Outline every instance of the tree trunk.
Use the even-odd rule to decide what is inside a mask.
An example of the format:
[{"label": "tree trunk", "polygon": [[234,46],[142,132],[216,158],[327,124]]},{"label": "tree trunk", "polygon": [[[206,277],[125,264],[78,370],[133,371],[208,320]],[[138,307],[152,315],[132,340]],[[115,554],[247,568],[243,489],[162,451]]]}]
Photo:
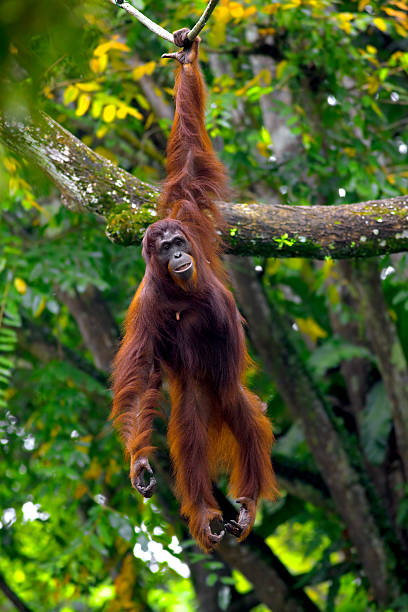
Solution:
[{"label": "tree trunk", "polygon": [[393,565],[386,546],[373,519],[366,493],[359,480],[358,474],[351,465],[340,439],[328,415],[329,411],[304,366],[293,338],[293,331],[287,321],[275,307],[267,302],[254,269],[248,261],[238,257],[231,265],[233,273],[232,281],[236,291],[238,302],[247,306],[244,314],[248,321],[254,343],[265,366],[271,374],[283,399],[295,418],[302,424],[307,441],[319,468],[331,492],[338,511],[347,526],[350,538],[355,546],[378,603],[385,604],[399,592],[389,568]]}]

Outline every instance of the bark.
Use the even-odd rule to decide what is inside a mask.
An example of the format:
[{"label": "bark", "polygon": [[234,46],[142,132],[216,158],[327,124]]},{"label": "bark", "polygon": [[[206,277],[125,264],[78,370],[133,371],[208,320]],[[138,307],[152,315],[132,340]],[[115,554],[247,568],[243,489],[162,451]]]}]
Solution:
[{"label": "bark", "polygon": [[334,500],[337,508],[347,527],[350,538],[357,550],[364,569],[378,602],[385,605],[398,591],[389,568],[392,560],[388,555],[388,551],[373,519],[366,493],[355,470],[351,465],[340,438],[329,417],[329,410],[306,370],[297,349],[294,333],[287,321],[276,308],[268,303],[259,283],[258,277],[249,263],[242,259],[237,259],[231,266],[233,273],[232,281],[240,303],[245,305],[245,315],[249,323],[253,340],[266,367],[270,372],[283,399],[295,418],[302,423],[306,439]]},{"label": "bark", "polygon": [[[201,561],[190,565],[191,575],[195,593],[200,605],[200,609],[203,612],[209,611],[210,612],[222,612],[222,609],[219,605],[218,596],[218,590],[215,586],[209,587],[207,583],[208,576],[210,572]],[[200,551],[197,548],[196,553],[200,555]]]},{"label": "bark", "polygon": [[254,591],[259,600],[273,610],[279,610],[279,612],[318,612],[318,608],[307,596],[302,589],[294,588],[295,579],[287,572],[286,568],[275,559],[278,563],[272,569],[267,562],[267,546],[261,538],[256,538],[254,534],[250,534],[254,541],[247,544],[240,544],[232,537],[225,537],[219,546],[218,553],[225,562],[239,570],[254,586]]},{"label": "bark", "polygon": [[377,262],[367,261],[357,265],[357,287],[361,302],[361,312],[364,317],[367,333],[378,361],[378,366],[390,401],[398,449],[404,470],[405,480],[408,480],[408,371],[407,364],[396,329],[388,311],[383,292]]},{"label": "bark", "polygon": [[[363,345],[373,352],[373,348],[366,336],[366,311],[362,312],[361,303],[359,292],[364,291],[362,281],[363,274],[362,270],[356,270],[353,262],[344,260],[338,263],[328,280],[328,284],[336,284],[341,301],[351,318],[344,324],[338,314],[338,310],[330,306],[329,310],[331,323],[334,332],[354,344]],[[366,403],[367,394],[370,388],[370,377],[373,367],[372,362],[365,358],[354,358],[341,363],[340,368],[345,382],[350,403],[350,408],[354,418],[358,435],[361,443],[361,422]],[[380,465],[375,464],[368,460],[364,446],[360,443],[360,451],[363,464],[375,488],[376,494],[380,500],[399,537],[400,542],[404,541],[397,520],[397,507],[400,500],[400,495],[393,486],[389,486],[390,474],[389,459]],[[375,307],[380,308],[385,305],[378,303]],[[403,467],[397,459],[399,468]]]},{"label": "bark", "polygon": [[[262,538],[253,531],[243,543],[238,543],[234,537],[226,534],[212,556],[216,560],[220,559],[230,567],[239,570],[252,584],[254,588],[253,595],[256,599],[272,609],[281,612],[318,612],[318,608],[309,598],[303,589],[296,586],[297,578],[292,576],[278,558],[266,544]],[[172,491],[171,472],[167,455],[157,467],[158,472],[159,494],[165,505],[168,506],[162,494],[165,489]],[[227,520],[236,516],[236,511],[230,502],[218,488],[214,487],[215,497],[224,516]],[[200,588],[200,603],[205,595]],[[169,522],[172,522],[173,516],[167,512]],[[195,572],[194,564],[190,566],[191,572]],[[205,596],[211,601],[211,594],[209,593]],[[237,602],[236,609],[241,610]],[[203,611],[208,612],[204,606]]]},{"label": "bark", "polygon": [[331,498],[330,493],[324,481],[318,473],[309,471],[298,465],[296,461],[289,460],[287,457],[276,455],[273,456],[273,462],[275,473],[277,477],[279,488],[284,490],[291,495],[324,509],[328,512],[335,513],[335,507]]},{"label": "bark", "polygon": [[[183,555],[183,559],[189,566],[196,597],[198,601],[198,609],[203,612],[221,612],[219,604],[219,595],[222,584],[219,579],[226,575],[230,576],[232,572],[224,571],[235,566],[227,564],[212,570],[207,567],[208,561],[223,561],[217,552],[205,556],[198,547],[192,546],[191,553],[203,555],[204,559],[192,563],[187,550]],[[173,496],[170,460],[168,453],[164,454],[160,451],[153,459],[154,467],[158,482],[158,490],[156,494],[165,520],[170,524],[181,521],[181,539],[189,539],[189,534],[186,521],[179,518],[177,505],[172,500]],[[256,606],[261,602],[253,591],[242,597],[233,586],[230,591],[231,597],[231,603],[227,610],[235,610],[245,612]],[[211,586],[207,584],[207,579],[210,573],[216,573],[218,582]],[[162,447],[167,446],[163,440]],[[176,531],[178,535],[180,539],[180,531]]]},{"label": "bark", "polygon": [[[408,250],[408,195],[384,200],[333,206],[312,206],[266,205],[258,203],[220,203],[220,208],[226,220],[223,236],[227,251],[236,254],[257,254],[265,256],[322,258],[329,256],[336,258],[362,257]],[[11,150],[39,166],[61,191],[67,206],[78,207],[104,216],[107,221],[107,233],[111,240],[126,245],[139,243],[147,226],[157,218],[156,207],[159,194],[158,188],[141,181],[94,152],[45,114],[38,114],[34,118],[0,119],[0,138]]]},{"label": "bark", "polygon": [[[251,582],[254,588],[254,592],[261,602],[272,609],[282,612],[318,612],[318,608],[302,589],[296,587],[297,578],[291,575],[279,559],[256,532],[252,531],[246,540],[240,544],[232,535],[224,537],[217,549],[217,553],[228,565],[237,569]],[[216,499],[225,517],[234,517],[236,512],[229,501],[217,488],[215,491]]]},{"label": "bark", "polygon": [[[339,310],[329,303],[329,313],[331,325],[334,333],[351,343],[366,346],[367,342],[362,327],[357,315],[358,311],[358,301],[356,288],[351,280],[352,264],[348,261],[340,261],[333,269],[326,282],[327,288],[333,286],[337,291],[340,300],[350,314],[350,320],[343,322],[339,314]],[[365,406],[366,396],[370,388],[368,376],[372,367],[371,362],[365,358],[356,357],[341,363],[340,367],[346,386],[352,412],[358,424],[361,413]]]}]

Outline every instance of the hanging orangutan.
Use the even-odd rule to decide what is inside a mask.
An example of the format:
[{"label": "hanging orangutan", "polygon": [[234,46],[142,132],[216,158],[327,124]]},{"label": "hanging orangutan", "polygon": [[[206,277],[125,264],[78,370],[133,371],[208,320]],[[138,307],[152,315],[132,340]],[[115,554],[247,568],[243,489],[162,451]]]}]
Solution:
[{"label": "hanging orangutan", "polygon": [[[131,303],[125,322],[125,335],[114,362],[113,381],[114,401],[111,415],[122,436],[130,462],[130,478],[135,489],[145,497],[151,497],[157,485],[148,458],[152,450],[150,436],[159,401],[162,376],[166,377],[170,387],[171,411],[168,427],[168,440],[175,477],[176,493],[181,503],[181,513],[188,519],[190,532],[204,551],[211,551],[228,531],[241,541],[248,535],[254,522],[257,502],[260,497],[272,499],[276,496],[276,483],[270,457],[273,433],[259,398],[246,389],[243,383],[247,358],[242,321],[231,292],[225,286],[224,274],[219,257],[219,238],[217,232],[223,221],[214,201],[222,199],[226,192],[226,175],[223,167],[216,157],[204,125],[205,87],[198,63],[199,38],[190,43],[187,28],[174,33],[175,44],[182,50],[163,56],[176,58],[179,64],[175,87],[176,113],[167,148],[167,175],[159,206],[160,220],[151,225],[145,233],[142,252],[146,263],[145,275]],[[221,470],[229,475],[229,492],[241,504],[238,518],[222,525],[222,516],[212,492],[212,482]],[[145,482],[146,472],[151,480]]]}]

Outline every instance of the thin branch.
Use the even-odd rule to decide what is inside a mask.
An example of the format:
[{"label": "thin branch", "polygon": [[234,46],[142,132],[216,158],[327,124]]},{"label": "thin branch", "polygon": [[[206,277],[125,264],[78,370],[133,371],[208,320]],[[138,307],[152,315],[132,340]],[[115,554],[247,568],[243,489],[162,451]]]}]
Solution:
[{"label": "thin branch", "polygon": [[[131,4],[122,0],[110,0],[111,3],[127,11],[127,12],[138,20],[155,34],[174,44],[174,39],[172,34],[151,20],[138,10]],[[195,39],[204,27],[219,1],[220,0],[210,0],[205,10],[195,25],[188,33],[187,37],[191,42]]]},{"label": "thin branch", "polygon": [[14,605],[16,609],[22,612],[31,612],[31,608],[29,608],[9,586],[2,575],[0,575],[0,588],[4,594],[10,601]]},{"label": "thin branch", "polygon": [[210,0],[205,10],[198,21],[195,25],[190,31],[187,35],[187,38],[191,41],[193,41],[204,27],[213,11],[218,3],[219,0]]},{"label": "thin branch", "polygon": [[127,12],[138,20],[155,34],[170,42],[174,44],[174,39],[172,34],[148,18],[139,11],[137,9],[127,2],[123,2],[120,0],[110,0],[111,3],[127,11]]}]

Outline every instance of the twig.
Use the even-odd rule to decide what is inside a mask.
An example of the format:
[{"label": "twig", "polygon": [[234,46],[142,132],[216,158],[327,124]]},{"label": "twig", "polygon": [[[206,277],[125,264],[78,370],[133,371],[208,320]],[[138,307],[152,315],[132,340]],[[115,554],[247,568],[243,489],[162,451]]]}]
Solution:
[{"label": "twig", "polygon": [[125,10],[134,17],[140,21],[140,22],[157,35],[174,44],[173,35],[169,32],[148,18],[130,4],[121,0],[110,0],[112,4],[116,5]]},{"label": "twig", "polygon": [[[174,44],[174,39],[172,34],[151,20],[129,3],[122,0],[110,0],[111,3],[125,10],[158,36]],[[191,41],[193,41],[204,27],[213,11],[218,3],[219,0],[210,0],[205,10],[195,25],[188,33],[187,38]]]},{"label": "twig", "polygon": [[210,0],[206,8],[198,21],[195,25],[190,31],[187,35],[187,38],[191,41],[193,41],[204,27],[213,11],[218,3],[219,0]]},{"label": "twig", "polygon": [[0,575],[0,588],[4,594],[14,605],[16,609],[22,612],[32,612],[31,609],[27,606],[25,604],[19,597],[8,585],[2,575]]}]

